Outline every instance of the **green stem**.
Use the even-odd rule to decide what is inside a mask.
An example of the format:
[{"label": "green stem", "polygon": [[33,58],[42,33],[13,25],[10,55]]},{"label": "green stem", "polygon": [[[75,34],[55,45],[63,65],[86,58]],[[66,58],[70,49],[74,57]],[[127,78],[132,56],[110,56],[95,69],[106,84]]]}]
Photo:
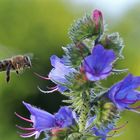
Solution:
[{"label": "green stem", "polygon": [[83,103],[80,115],[79,122],[79,132],[81,132],[85,130],[85,128],[88,116],[89,108],[89,93],[88,92],[84,92],[82,96]]}]

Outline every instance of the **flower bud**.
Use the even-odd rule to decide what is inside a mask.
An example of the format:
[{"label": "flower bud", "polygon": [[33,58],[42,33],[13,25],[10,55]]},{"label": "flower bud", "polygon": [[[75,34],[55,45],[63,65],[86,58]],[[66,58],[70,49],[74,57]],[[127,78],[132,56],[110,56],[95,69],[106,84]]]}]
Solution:
[{"label": "flower bud", "polygon": [[91,17],[93,21],[95,24],[95,28],[96,32],[103,32],[103,19],[102,12],[96,9],[96,10],[93,11],[92,16],[93,17]]}]

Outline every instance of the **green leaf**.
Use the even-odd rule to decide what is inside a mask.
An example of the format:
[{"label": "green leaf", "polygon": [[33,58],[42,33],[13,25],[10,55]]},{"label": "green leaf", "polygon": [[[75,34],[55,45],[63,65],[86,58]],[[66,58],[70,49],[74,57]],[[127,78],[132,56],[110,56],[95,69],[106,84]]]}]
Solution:
[{"label": "green leaf", "polygon": [[83,61],[84,57],[88,55],[90,52],[90,51],[85,44],[81,43],[76,43],[78,44],[71,43],[73,44],[69,44],[65,47],[63,47],[63,49],[65,53],[65,55],[63,56],[65,60],[65,65],[67,65],[75,68],[80,66],[82,61]]},{"label": "green leaf", "polygon": [[90,38],[94,36],[100,36],[98,35],[102,34],[103,31],[100,29],[97,31],[96,30],[94,21],[92,20],[90,15],[85,15],[85,16],[74,22],[74,23],[71,27],[69,31],[69,35],[72,41],[74,42],[78,42],[88,38]]},{"label": "green leaf", "polygon": [[123,58],[122,51],[124,47],[123,41],[118,32],[114,33],[113,33],[109,35],[106,35],[102,41],[101,40],[101,44],[106,48],[109,49],[113,49],[116,54],[119,58]]}]

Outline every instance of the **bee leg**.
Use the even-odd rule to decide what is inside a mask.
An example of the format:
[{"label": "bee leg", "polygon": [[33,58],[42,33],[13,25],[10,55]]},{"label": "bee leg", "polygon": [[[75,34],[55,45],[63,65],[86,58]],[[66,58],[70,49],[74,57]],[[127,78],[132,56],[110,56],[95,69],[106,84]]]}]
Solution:
[{"label": "bee leg", "polygon": [[16,70],[16,73],[19,74],[19,72],[20,71]]},{"label": "bee leg", "polygon": [[6,81],[9,82],[10,78],[10,73],[11,65],[10,63],[7,67],[6,72]]}]

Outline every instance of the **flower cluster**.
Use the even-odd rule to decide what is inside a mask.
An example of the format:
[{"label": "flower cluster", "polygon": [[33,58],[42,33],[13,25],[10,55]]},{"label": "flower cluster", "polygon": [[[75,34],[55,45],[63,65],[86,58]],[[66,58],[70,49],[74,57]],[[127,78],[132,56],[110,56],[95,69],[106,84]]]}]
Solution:
[{"label": "flower cluster", "polygon": [[20,129],[26,131],[25,133],[21,133],[20,136],[24,138],[34,136],[38,138],[43,131],[45,134],[45,140],[53,139],[54,138],[57,140],[78,140],[76,139],[84,140],[88,140],[90,137],[94,140],[105,140],[109,137],[114,136],[117,130],[125,126],[126,123],[119,127],[117,127],[117,123],[120,117],[120,112],[126,110],[127,110],[139,113],[137,110],[140,106],[134,107],[131,106],[140,100],[140,93],[137,89],[140,85],[140,76],[134,76],[130,73],[123,79],[110,87],[104,87],[101,81],[103,81],[113,74],[120,74],[128,71],[125,69],[119,70],[115,68],[115,64],[118,59],[123,59],[122,51],[124,46],[121,38],[120,38],[118,33],[107,34],[104,22],[102,13],[98,10],[94,10],[92,14],[88,14],[83,17],[75,22],[69,30],[69,34],[72,42],[65,47],[63,47],[64,53],[65,53],[62,58],[57,57],[56,55],[52,55],[50,59],[53,68],[48,75],[48,77],[44,77],[36,73],[40,77],[43,79],[52,81],[55,85],[55,86],[46,91],[43,90],[38,87],[41,92],[46,93],[53,93],[54,91],[58,91],[69,98],[63,102],[69,103],[68,105],[60,108],[57,113],[51,114],[46,111],[37,108],[27,103],[23,102],[24,106],[28,109],[31,115],[29,119],[23,117],[16,113],[16,116],[25,121],[32,124],[31,127],[26,128],[16,125]]}]

